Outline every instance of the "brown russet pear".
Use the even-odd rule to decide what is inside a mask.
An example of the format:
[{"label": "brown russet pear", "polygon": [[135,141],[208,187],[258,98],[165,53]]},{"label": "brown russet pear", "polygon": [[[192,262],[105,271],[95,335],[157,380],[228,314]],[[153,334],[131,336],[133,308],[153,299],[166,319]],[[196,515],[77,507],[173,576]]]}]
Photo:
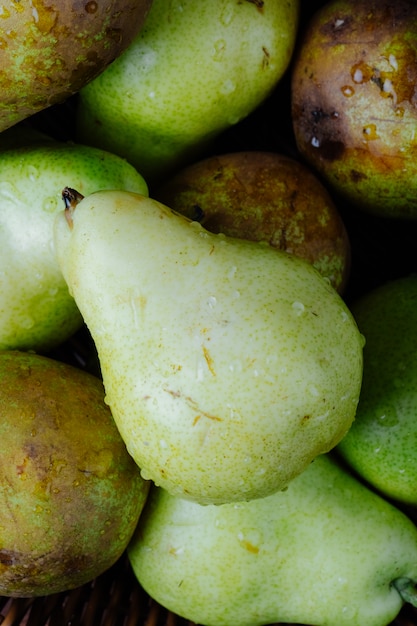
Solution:
[{"label": "brown russet pear", "polygon": [[235,237],[266,242],[273,246],[306,259],[314,265],[331,283],[336,290],[343,294],[350,272],[350,242],[341,216],[327,189],[310,169],[298,160],[276,152],[252,150],[213,155],[185,166],[169,179],[164,181],[153,190],[153,196],[176,211],[199,221],[209,231]]},{"label": "brown russet pear", "polygon": [[101,72],[126,49],[143,24],[153,0],[111,0],[104,2],[97,0],[32,0],[28,2],[7,0],[1,5],[0,20],[0,132],[50,106],[63,101],[78,91]]},{"label": "brown russet pear", "polygon": [[149,484],[141,478],[138,468],[129,455],[116,427],[110,411],[104,400],[102,380],[85,371],[65,363],[29,352],[0,351],[0,434],[2,445],[0,461],[0,595],[16,597],[36,597],[68,590],[90,581],[113,565],[126,548],[136,526],[149,490]]}]

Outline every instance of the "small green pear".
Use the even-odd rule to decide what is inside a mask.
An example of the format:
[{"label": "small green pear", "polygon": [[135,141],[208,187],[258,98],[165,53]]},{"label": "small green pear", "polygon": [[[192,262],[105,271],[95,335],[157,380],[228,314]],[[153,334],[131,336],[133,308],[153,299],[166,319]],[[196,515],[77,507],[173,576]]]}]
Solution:
[{"label": "small green pear", "polygon": [[231,2],[227,0],[178,1],[154,0],[145,24],[123,55],[79,92],[77,135],[78,141],[107,149],[128,159],[143,175],[147,181],[163,178],[168,172],[204,149],[221,132],[244,118],[269,96],[288,68],[294,48],[298,25],[299,0],[251,2]]},{"label": "small green pear", "polygon": [[317,456],[335,446],[346,433],[354,418],[362,379],[362,337],[347,307],[339,295],[310,263],[265,244],[214,234],[151,198],[122,191],[99,191],[74,204],[71,190],[65,190],[69,208],[57,216],[55,232],[56,250],[60,267],[96,345],[106,392],[106,397],[125,443],[145,476],[171,492],[201,502],[221,503],[264,496],[283,488]]},{"label": "small green pear", "polygon": [[386,496],[411,505],[417,505],[417,423],[416,419],[417,409],[417,275],[411,275],[382,284],[352,304],[352,312],[365,338],[363,383],[356,418],[349,432],[338,446],[338,452],[362,477]]},{"label": "small green pear", "polygon": [[291,482],[287,490],[264,498],[242,503],[203,506],[171,495],[162,488],[152,488],[136,531],[128,547],[128,555],[138,581],[152,598],[173,612],[197,624],[208,626],[258,626],[275,623],[296,623],[323,626],[386,626],[395,618],[417,579],[417,528],[408,517],[348,474],[327,454],[315,459],[305,471]]},{"label": "small green pear", "polygon": [[150,485],[141,478],[138,468],[127,452],[104,398],[103,381],[82,370],[47,357],[18,351],[0,351],[0,434],[2,445],[0,461],[0,594],[15,597],[41,596],[68,590],[90,581],[110,567],[123,553],[133,533],[147,497]]},{"label": "small green pear", "polygon": [[83,194],[105,188],[122,188],[147,194],[147,187],[145,181],[134,168],[121,158],[101,150],[72,143],[68,144],[40,138],[30,133],[28,146],[23,145],[25,132],[15,132],[13,128],[7,131],[9,145],[16,141],[20,148],[0,150],[0,349],[29,349],[45,352],[65,341],[82,325],[83,321],[56,261],[53,240],[53,227],[56,214],[62,210],[61,192],[69,177]]}]

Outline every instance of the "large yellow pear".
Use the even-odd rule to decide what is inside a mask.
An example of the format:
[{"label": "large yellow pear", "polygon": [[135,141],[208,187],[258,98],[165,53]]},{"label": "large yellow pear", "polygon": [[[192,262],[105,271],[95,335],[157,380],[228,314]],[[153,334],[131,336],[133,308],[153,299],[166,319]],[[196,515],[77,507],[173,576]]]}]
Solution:
[{"label": "large yellow pear", "polygon": [[310,263],[264,244],[213,234],[151,198],[123,191],[100,191],[76,202],[76,194],[66,189],[67,209],[56,217],[55,242],[60,268],[95,342],[101,366],[107,401],[128,449],[145,476],[172,493],[203,503],[220,503],[261,497],[283,488],[317,456],[335,446],[349,429],[355,414],[362,378],[362,337],[344,301]]}]

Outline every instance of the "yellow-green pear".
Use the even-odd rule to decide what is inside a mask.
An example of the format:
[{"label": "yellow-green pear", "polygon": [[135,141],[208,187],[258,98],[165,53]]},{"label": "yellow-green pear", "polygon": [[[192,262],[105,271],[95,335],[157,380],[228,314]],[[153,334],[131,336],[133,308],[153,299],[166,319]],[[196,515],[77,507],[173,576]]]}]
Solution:
[{"label": "yellow-green pear", "polygon": [[147,193],[147,186],[141,175],[122,158],[95,148],[74,144],[61,143],[30,133],[28,145],[24,146],[25,131],[17,132],[11,127],[6,145],[13,145],[14,141],[18,147],[0,151],[0,349],[31,349],[44,352],[65,341],[82,325],[83,321],[60,270],[54,252],[53,227],[56,214],[62,210],[61,191],[69,177],[83,194],[105,188],[118,188]]},{"label": "yellow-green pear", "polygon": [[352,310],[358,325],[365,337],[363,382],[355,421],[346,437],[339,444],[338,451],[347,463],[365,480],[384,495],[413,506],[417,506],[417,385],[417,275],[412,274],[384,283],[368,292],[352,304]]},{"label": "yellow-green pear", "polygon": [[417,579],[417,528],[408,517],[341,469],[329,455],[318,458],[282,492],[250,502],[203,506],[171,495],[161,488],[152,488],[135,533],[128,547],[129,558],[139,582],[155,601],[194,623],[209,626],[258,626],[277,623],[306,624],[321,626],[387,626],[399,613],[405,601],[417,602],[415,583]]},{"label": "yellow-green pear", "polygon": [[232,2],[228,0],[170,0],[154,0],[144,26],[123,54],[103,72],[79,92],[77,135],[80,142],[98,146],[125,157],[150,181],[164,176],[168,171],[199,153],[222,131],[243,119],[270,95],[288,68],[294,48],[298,25],[299,0],[265,0],[261,2]]},{"label": "yellow-green pear", "polygon": [[214,234],[151,198],[123,191],[104,191],[91,194],[77,203],[71,190],[64,191],[68,208],[56,218],[55,245],[60,267],[96,345],[106,392],[106,397],[125,443],[145,476],[173,493],[201,502],[219,503],[261,497],[283,488],[317,456],[335,446],[346,433],[354,419],[362,377],[362,337],[344,301],[310,263],[265,244]]}]

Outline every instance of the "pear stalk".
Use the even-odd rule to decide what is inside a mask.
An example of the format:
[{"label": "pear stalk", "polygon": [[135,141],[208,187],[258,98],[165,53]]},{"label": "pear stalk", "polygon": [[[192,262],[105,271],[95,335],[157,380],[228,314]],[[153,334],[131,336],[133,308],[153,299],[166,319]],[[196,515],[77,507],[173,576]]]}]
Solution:
[{"label": "pear stalk", "polygon": [[62,192],[62,198],[64,202],[65,208],[65,217],[71,229],[72,229],[73,225],[73,220],[72,218],[73,212],[78,204],[85,197],[76,190],[69,187],[65,187]]}]

